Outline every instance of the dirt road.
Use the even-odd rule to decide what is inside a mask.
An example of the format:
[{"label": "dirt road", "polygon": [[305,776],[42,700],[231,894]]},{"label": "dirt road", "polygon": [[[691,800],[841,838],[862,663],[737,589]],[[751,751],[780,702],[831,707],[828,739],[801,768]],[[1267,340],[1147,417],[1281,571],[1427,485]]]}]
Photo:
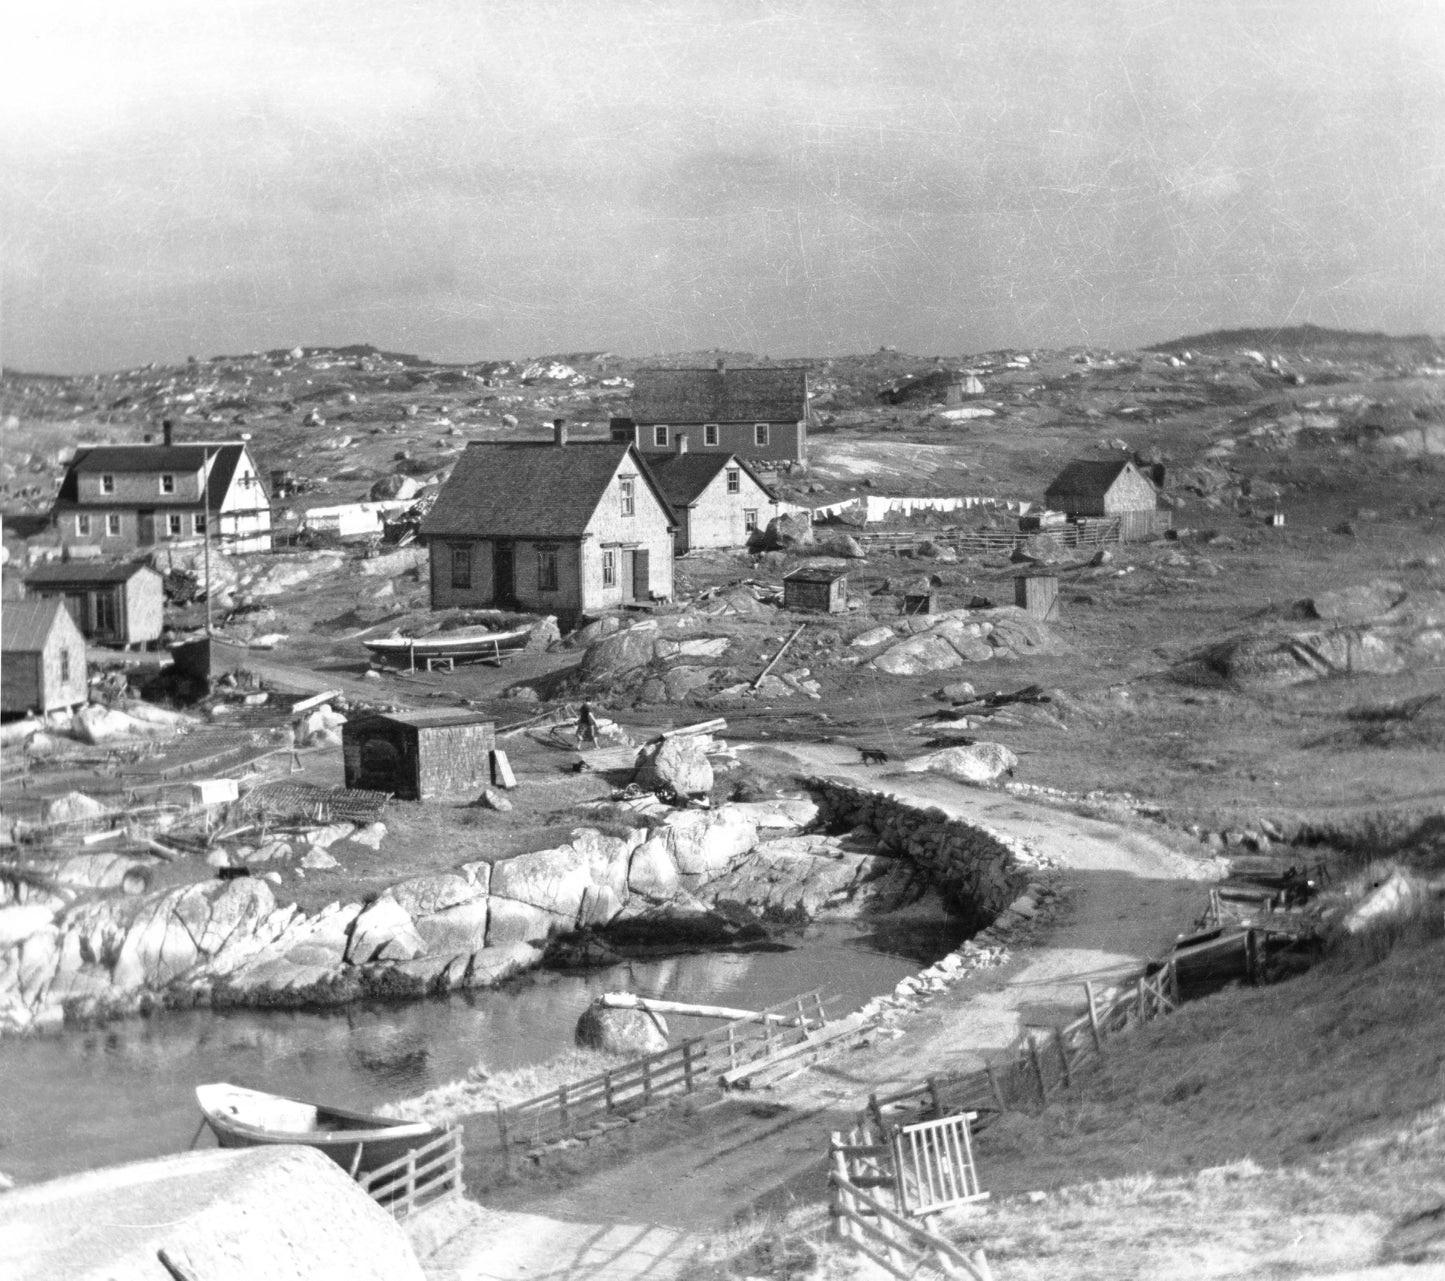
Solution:
[{"label": "dirt road", "polygon": [[695,1243],[689,1234],[721,1228],[749,1209],[822,1196],[826,1131],[846,1125],[870,1092],[917,1083],[931,1072],[971,1069],[1007,1046],[1030,1024],[1052,1025],[1082,1009],[1082,981],[1118,976],[1167,946],[1201,908],[1210,865],[1170,847],[1162,838],[929,775],[860,768],[852,748],[813,743],[787,747],[802,773],[832,775],[986,825],[1026,842],[1067,869],[1068,906],[1030,948],[1002,969],[975,973],[908,1019],[905,1035],[811,1068],[761,1097],[732,1096],[695,1114],[686,1138],[601,1168],[558,1191],[517,1188],[488,1198],[487,1207],[425,1261],[429,1274],[442,1281],[508,1281],[512,1278],[565,1277],[602,1281],[641,1276],[658,1279],[684,1275]]}]

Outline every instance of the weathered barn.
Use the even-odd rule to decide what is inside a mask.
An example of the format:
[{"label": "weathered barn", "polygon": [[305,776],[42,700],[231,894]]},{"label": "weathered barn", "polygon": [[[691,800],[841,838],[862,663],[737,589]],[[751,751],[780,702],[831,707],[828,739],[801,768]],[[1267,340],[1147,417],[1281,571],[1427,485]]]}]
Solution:
[{"label": "weathered barn", "polygon": [[1071,460],[1045,490],[1045,502],[1049,509],[1061,511],[1071,520],[1098,518],[1118,519],[1118,535],[1121,542],[1150,537],[1170,527],[1172,520],[1171,512],[1161,507],[1155,484],[1129,459],[1113,460]]},{"label": "weathered barn", "polygon": [[672,452],[676,431],[687,432],[693,452],[733,455],[767,465],[805,460],[810,417],[807,369],[799,366],[730,368],[721,360],[715,368],[641,369],[636,372],[629,416],[612,419],[613,439],[632,441],[646,455]]},{"label": "weathered barn", "polygon": [[474,713],[440,709],[368,714],[348,720],[341,730],[345,787],[390,793],[400,799],[422,801],[445,795],[474,791],[489,781],[489,754],[495,746],[495,723]]},{"label": "weathered barn", "polygon": [[557,616],[565,628],[584,615],[624,605],[670,599],[673,593],[673,533],[678,521],[638,451],[627,442],[568,442],[565,424],[556,424],[554,442],[470,444],[419,529],[429,549],[431,608],[513,607]]},{"label": "weathered barn", "polygon": [[646,461],[679,522],[673,541],[678,555],[697,548],[745,546],[753,530],[764,528],[779,511],[779,498],[739,457],[720,453],[702,454],[690,452],[688,435],[680,433],[675,438],[676,453],[647,455]]},{"label": "weathered barn", "polygon": [[847,609],[847,571],[823,567],[803,567],[793,571],[783,577],[784,608],[789,610],[831,613],[841,613]]},{"label": "weathered barn", "polygon": [[24,577],[28,597],[39,599],[61,599],[87,641],[105,645],[146,645],[158,640],[164,627],[164,577],[145,562],[113,564],[89,562],[65,562],[39,566]]},{"label": "weathered barn", "polygon": [[7,600],[0,604],[0,692],[0,710],[7,714],[43,713],[87,702],[88,688],[85,641],[61,600]]}]

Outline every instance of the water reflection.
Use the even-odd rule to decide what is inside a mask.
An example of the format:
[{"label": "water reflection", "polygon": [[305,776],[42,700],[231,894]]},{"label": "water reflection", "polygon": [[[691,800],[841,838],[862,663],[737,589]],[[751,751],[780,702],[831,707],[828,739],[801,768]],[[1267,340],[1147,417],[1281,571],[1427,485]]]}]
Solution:
[{"label": "water reflection", "polygon": [[[637,959],[599,971],[532,974],[507,989],[454,994],[447,998],[393,1005],[362,1004],[328,1012],[184,1010],[46,1038],[0,1042],[0,1169],[24,1184],[63,1173],[185,1149],[197,1130],[194,1085],[217,1080],[363,1109],[461,1077],[479,1061],[494,1072],[542,1061],[571,1044],[576,1019],[595,995],[608,990],[755,1008],[816,988],[823,989],[834,1017],[856,1007],[961,941],[957,927],[944,921],[895,929],[860,926],[816,926],[777,937],[784,948]],[[674,1036],[693,1034],[708,1026],[698,1021],[672,1020]]]}]

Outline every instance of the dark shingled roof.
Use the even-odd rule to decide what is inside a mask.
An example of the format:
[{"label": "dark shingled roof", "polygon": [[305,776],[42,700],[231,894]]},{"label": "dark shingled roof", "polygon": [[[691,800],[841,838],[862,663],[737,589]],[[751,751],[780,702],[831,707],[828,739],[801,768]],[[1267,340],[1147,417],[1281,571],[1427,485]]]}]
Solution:
[{"label": "dark shingled roof", "polygon": [[30,601],[5,600],[0,608],[0,653],[33,653],[41,650],[58,613],[65,608],[62,599],[55,598],[50,600]]},{"label": "dark shingled roof", "polygon": [[663,508],[671,525],[677,520],[652,475],[629,442],[576,442],[559,448],[551,442],[472,443],[460,457],[420,530],[423,537],[462,537],[581,538],[616,471],[628,454]]},{"label": "dark shingled roof", "polygon": [[1129,465],[1129,459],[1117,460],[1071,460],[1048,486],[1046,493],[1081,494],[1104,494]]},{"label": "dark shingled roof", "polygon": [[358,719],[358,723],[368,723],[382,721],[397,723],[420,729],[429,728],[442,728],[471,725],[492,727],[495,722],[491,717],[481,713],[442,708],[385,712],[375,712]]},{"label": "dark shingled roof", "polygon": [[[203,444],[112,446],[92,447],[78,451],[63,479],[56,501],[58,506],[80,506],[77,477],[81,473],[133,473],[194,472],[201,468],[208,450],[214,455],[208,482],[210,507],[219,510],[246,449],[245,443],[233,442],[207,446]],[[198,501],[174,495],[157,495],[145,503],[145,507],[196,506]],[[118,501],[116,496],[103,496],[88,502],[84,506],[115,508]],[[269,505],[269,491],[258,467],[256,477],[265,505]]]},{"label": "dark shingled roof", "polygon": [[719,474],[729,467],[735,467],[747,473],[772,498],[776,499],[776,495],[750,468],[734,455],[699,453],[654,454],[645,455],[646,464],[653,473],[668,502],[675,507],[688,506],[697,501]]},{"label": "dark shingled roof", "polygon": [[24,575],[24,581],[27,586],[119,583],[128,581],[138,573],[147,571],[161,577],[160,573],[142,560],[121,563],[59,562],[40,566]]},{"label": "dark shingled roof", "polygon": [[808,370],[802,366],[728,369],[641,369],[635,374],[631,416],[636,423],[799,422],[806,418]]}]

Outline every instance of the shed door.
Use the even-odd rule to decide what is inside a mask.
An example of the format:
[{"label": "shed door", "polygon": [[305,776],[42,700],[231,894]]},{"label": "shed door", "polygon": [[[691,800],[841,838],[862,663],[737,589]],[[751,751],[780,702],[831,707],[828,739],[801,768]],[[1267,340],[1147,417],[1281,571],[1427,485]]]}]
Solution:
[{"label": "shed door", "polygon": [[94,599],[95,619],[95,633],[97,637],[119,639],[119,612],[117,606],[118,589],[97,591]]},{"label": "shed door", "polygon": [[137,511],[138,531],[138,543],[143,546],[153,545],[156,541],[156,512],[152,509]]},{"label": "shed door", "polygon": [[627,599],[637,601],[650,600],[650,551],[646,549],[636,549],[625,560],[631,561],[631,581],[625,585]]},{"label": "shed door", "polygon": [[363,789],[387,791],[397,791],[400,776],[401,757],[393,742],[386,738],[377,736],[364,739],[360,747],[359,760],[360,776],[356,785]]}]

